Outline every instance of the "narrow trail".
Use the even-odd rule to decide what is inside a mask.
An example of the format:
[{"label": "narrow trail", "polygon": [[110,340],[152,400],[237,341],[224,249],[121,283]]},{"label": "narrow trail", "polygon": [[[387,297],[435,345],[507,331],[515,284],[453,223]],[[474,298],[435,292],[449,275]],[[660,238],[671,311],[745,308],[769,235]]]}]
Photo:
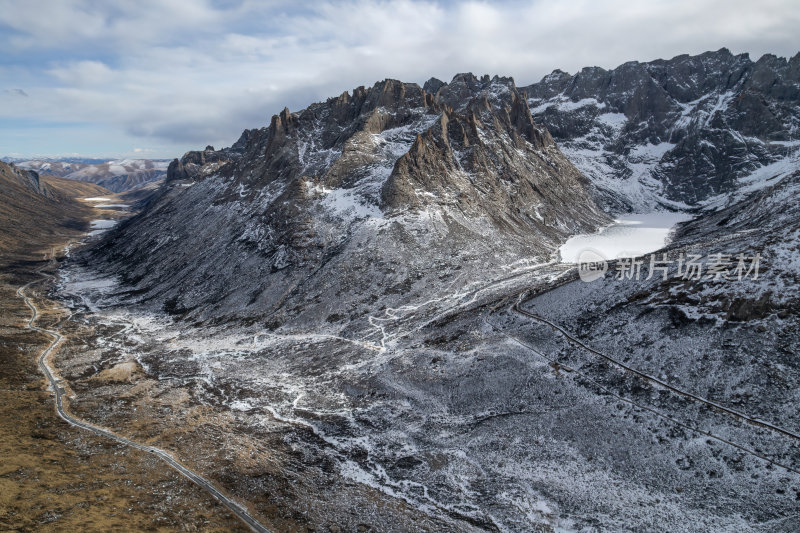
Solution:
[{"label": "narrow trail", "polygon": [[27,329],[47,335],[52,339],[50,343],[42,352],[37,360],[39,368],[49,382],[54,392],[56,411],[61,418],[71,425],[152,455],[156,456],[172,468],[210,494],[227,508],[246,525],[258,533],[270,533],[268,529],[249,514],[245,507],[226,495],[206,478],[182,464],[168,451],[136,442],[117,434],[110,430],[83,420],[72,415],[64,405],[64,398],[67,394],[65,382],[57,377],[57,373],[48,360],[66,338],[57,331],[39,327],[35,324],[40,315],[38,308],[26,292],[29,287],[53,277],[43,272],[43,267],[36,271],[44,278],[27,283],[18,289],[16,293],[31,311],[31,317],[26,324]]},{"label": "narrow trail", "polygon": [[[792,473],[800,475],[800,470],[777,461],[758,451],[736,443],[726,438],[679,420],[663,412],[620,395],[578,369],[563,364],[554,358],[548,356],[516,336],[510,334],[484,316],[484,322],[496,331],[545,360],[568,372],[573,373],[596,386],[608,394],[634,407],[651,413],[673,424],[696,433],[701,434]],[[516,303],[510,306],[509,310],[553,328],[571,342],[646,381],[703,404],[719,412],[730,415],[746,423],[771,430],[794,439],[799,438],[795,433],[743,414],[677,388],[658,379],[633,369],[618,361],[587,346],[579,340],[573,337],[561,327],[539,316],[522,309],[521,305],[524,293],[520,293]]]},{"label": "narrow trail", "polygon": [[533,320],[548,326],[560,334],[569,342],[607,361],[640,379],[668,390],[674,393],[704,405],[718,412],[726,414],[751,425],[767,429],[795,440],[800,441],[800,434],[775,425],[763,420],[755,418],[674,386],[658,378],[642,372],[612,357],[592,348],[570,334],[567,330],[547,319],[524,309],[518,303],[513,306],[514,311]]}]

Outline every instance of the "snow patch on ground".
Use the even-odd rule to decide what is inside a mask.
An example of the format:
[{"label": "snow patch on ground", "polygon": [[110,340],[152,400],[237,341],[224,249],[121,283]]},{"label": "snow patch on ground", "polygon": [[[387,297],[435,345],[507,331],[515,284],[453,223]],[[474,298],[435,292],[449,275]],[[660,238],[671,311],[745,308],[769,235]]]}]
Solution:
[{"label": "snow patch on ground", "polygon": [[334,214],[355,220],[356,219],[383,219],[383,214],[379,207],[371,202],[361,194],[359,188],[351,188],[347,189],[343,188],[329,189],[323,186],[306,182],[308,189],[322,197],[321,204]]},{"label": "snow patch on ground", "polygon": [[739,179],[740,187],[737,193],[738,198],[742,198],[749,193],[763,189],[779,182],[788,175],[800,169],[800,152],[795,151],[792,155],[769,165],[763,166],[747,176]]},{"label": "snow patch on ground", "polygon": [[621,130],[627,122],[627,117],[622,113],[605,113],[598,116],[598,121],[607,126],[617,131]]},{"label": "snow patch on ground", "polygon": [[379,208],[375,205],[369,204],[352,189],[336,189],[334,190],[326,191],[326,196],[322,203],[335,212],[340,214],[357,218],[383,218],[383,214]]},{"label": "snow patch on ground", "polygon": [[573,101],[567,97],[560,95],[559,96],[540,104],[530,110],[534,114],[540,113],[552,107],[556,107],[560,111],[571,111],[585,107],[592,106],[601,109],[605,108],[605,104],[600,102],[594,98],[585,98],[577,101]]}]

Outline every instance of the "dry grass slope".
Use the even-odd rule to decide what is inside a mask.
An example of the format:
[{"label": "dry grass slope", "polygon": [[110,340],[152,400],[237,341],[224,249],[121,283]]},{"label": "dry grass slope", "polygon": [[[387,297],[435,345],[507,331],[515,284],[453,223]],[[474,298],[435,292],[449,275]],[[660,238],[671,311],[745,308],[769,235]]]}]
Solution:
[{"label": "dry grass slope", "polygon": [[[0,531],[88,531],[246,531],[236,518],[201,489],[151,457],[81,431],[66,424],[55,413],[52,396],[36,366],[36,358],[50,339],[24,328],[30,312],[14,293],[19,286],[38,278],[36,270],[46,265],[44,255],[61,249],[71,240],[80,236],[96,213],[78,198],[109,195],[109,191],[92,184],[48,177],[38,180],[32,175],[0,162],[0,407]],[[48,323],[64,318],[62,310],[49,303],[45,297],[47,286],[43,284],[29,288]]]},{"label": "dry grass slope", "polygon": [[77,233],[85,228],[91,209],[77,201],[78,197],[107,194],[107,190],[92,184],[73,182],[57,178],[39,178],[34,174],[0,162],[0,236],[0,252],[5,258],[28,254],[32,251],[42,249],[59,237]]}]

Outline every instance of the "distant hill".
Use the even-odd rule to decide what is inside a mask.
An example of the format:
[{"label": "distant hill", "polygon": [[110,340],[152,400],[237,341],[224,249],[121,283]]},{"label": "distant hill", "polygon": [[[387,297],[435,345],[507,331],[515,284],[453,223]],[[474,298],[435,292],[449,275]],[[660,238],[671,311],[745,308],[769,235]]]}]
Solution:
[{"label": "distant hill", "polygon": [[53,177],[41,177],[35,172],[22,169],[12,164],[0,162],[0,254],[4,255],[38,251],[52,241],[53,236],[69,232],[83,230],[80,220],[88,218],[89,209],[75,198],[108,194],[108,190],[93,184],[67,180]]}]

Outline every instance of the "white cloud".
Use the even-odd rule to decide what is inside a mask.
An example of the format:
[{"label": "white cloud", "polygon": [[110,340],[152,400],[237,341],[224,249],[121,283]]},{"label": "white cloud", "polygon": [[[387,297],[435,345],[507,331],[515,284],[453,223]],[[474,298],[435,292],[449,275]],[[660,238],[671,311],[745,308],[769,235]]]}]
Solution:
[{"label": "white cloud", "polygon": [[64,84],[69,86],[90,87],[96,87],[111,82],[114,77],[114,72],[106,65],[103,62],[87,60],[88,61],[79,61],[66,64],[50,69],[49,73]]},{"label": "white cloud", "polygon": [[[433,75],[446,80],[459,71],[511,75],[521,84],[531,83],[556,68],[574,72],[582,66],[597,65],[610,68],[631,59],[646,60],[727,47],[736,53],[792,55],[798,51],[795,36],[800,20],[800,8],[794,0],[765,0],[760,3],[691,0],[640,2],[626,0],[487,3],[483,2],[441,3],[409,0],[294,3],[289,2],[152,0],[111,4],[95,0],[0,0],[0,43],[9,59],[0,59],[0,74],[14,80],[31,98],[0,98],[0,117],[18,120],[92,123],[128,147],[139,137],[170,150],[208,144],[225,145],[234,141],[243,128],[268,124],[269,116],[287,105],[292,109],[389,77],[421,82]],[[3,147],[13,133],[1,131]]]}]

